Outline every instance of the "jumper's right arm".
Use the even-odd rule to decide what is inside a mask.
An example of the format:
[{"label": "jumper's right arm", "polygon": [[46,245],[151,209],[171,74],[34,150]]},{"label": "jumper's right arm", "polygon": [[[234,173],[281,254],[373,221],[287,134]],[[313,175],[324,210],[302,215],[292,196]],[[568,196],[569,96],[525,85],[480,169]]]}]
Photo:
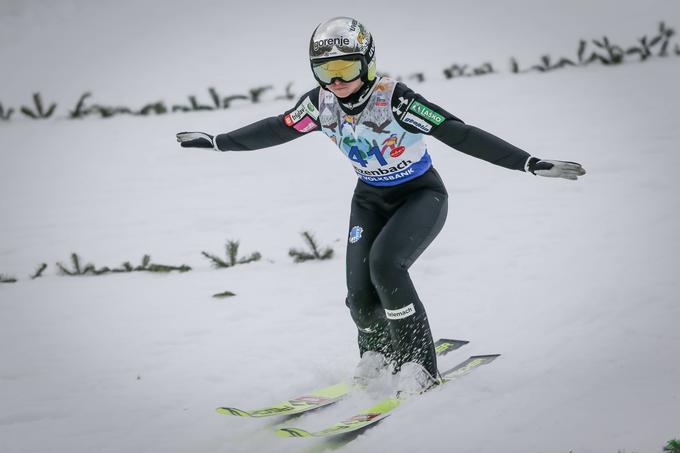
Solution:
[{"label": "jumper's right arm", "polygon": [[284,120],[284,115],[279,115],[266,118],[253,123],[230,132],[216,135],[213,139],[214,148],[219,151],[244,151],[260,149],[285,143],[302,135],[285,125]]},{"label": "jumper's right arm", "polygon": [[211,148],[218,151],[246,151],[260,149],[285,143],[319,128],[317,107],[319,89],[315,88],[302,96],[293,109],[287,111],[283,114],[266,118],[227,133],[219,134],[215,136],[202,132],[181,132],[177,134],[177,140],[182,147]]}]

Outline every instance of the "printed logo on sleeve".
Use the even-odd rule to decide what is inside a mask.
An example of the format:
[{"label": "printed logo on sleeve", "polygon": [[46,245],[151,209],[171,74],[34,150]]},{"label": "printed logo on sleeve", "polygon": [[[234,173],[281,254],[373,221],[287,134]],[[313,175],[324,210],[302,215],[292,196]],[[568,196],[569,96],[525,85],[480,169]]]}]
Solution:
[{"label": "printed logo on sleeve", "polygon": [[310,118],[306,115],[302,120],[296,123],[295,123],[293,127],[299,132],[304,133],[306,133],[318,127],[316,123]]},{"label": "printed logo on sleeve", "polygon": [[403,122],[410,125],[423,132],[427,133],[431,131],[432,127],[433,126],[424,121],[420,118],[412,114],[407,112],[402,119]]},{"label": "printed logo on sleeve", "polygon": [[412,100],[408,99],[407,99],[402,96],[401,96],[397,99],[399,99],[399,103],[397,107],[392,107],[392,111],[398,115],[398,116],[403,114],[402,108],[405,107]]},{"label": "printed logo on sleeve", "polygon": [[[306,97],[298,107],[284,118],[285,122],[287,126],[292,126],[300,121],[308,115],[309,116],[316,120],[319,116],[319,112],[309,97]],[[305,122],[305,126],[308,126],[308,122]],[[298,130],[301,130],[296,126],[294,127]]]},{"label": "printed logo on sleeve", "polygon": [[435,125],[439,125],[445,120],[444,116],[434,111],[428,107],[416,101],[415,101],[409,106],[409,110],[415,113],[422,118],[425,119]]},{"label": "printed logo on sleeve", "polygon": [[316,120],[319,116],[319,112],[309,97],[306,97],[302,104],[307,114],[309,114],[312,118]]},{"label": "printed logo on sleeve", "polygon": [[301,120],[305,115],[306,113],[305,107],[303,102],[300,106],[289,114],[290,120],[294,124]]}]

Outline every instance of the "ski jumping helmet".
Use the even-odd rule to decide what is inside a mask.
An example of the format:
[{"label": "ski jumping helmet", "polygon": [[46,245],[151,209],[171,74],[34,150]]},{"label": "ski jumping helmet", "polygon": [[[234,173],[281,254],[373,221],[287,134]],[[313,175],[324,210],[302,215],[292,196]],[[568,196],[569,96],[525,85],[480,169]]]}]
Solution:
[{"label": "ski jumping helmet", "polygon": [[359,78],[366,83],[372,81],[376,78],[375,48],[372,37],[365,27],[355,19],[348,17],[335,17],[317,26],[310,39],[309,54],[311,67],[316,80],[323,87],[338,79],[346,82],[350,82]]}]

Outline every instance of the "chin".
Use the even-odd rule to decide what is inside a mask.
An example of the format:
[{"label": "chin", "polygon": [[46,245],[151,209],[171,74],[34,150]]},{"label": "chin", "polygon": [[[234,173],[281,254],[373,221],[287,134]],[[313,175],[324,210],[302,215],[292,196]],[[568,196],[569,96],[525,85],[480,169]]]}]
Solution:
[{"label": "chin", "polygon": [[351,95],[351,93],[346,91],[335,90],[337,91],[332,91],[332,93],[338,98],[342,99],[347,97]]}]

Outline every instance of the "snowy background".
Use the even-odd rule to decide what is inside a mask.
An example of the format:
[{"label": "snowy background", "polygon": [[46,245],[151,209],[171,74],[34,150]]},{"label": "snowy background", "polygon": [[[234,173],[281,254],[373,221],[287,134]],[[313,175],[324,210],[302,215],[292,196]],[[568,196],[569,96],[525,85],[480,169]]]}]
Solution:
[{"label": "snowy background", "polygon": [[[520,452],[659,452],[668,439],[680,437],[680,337],[679,320],[680,140],[680,57],[519,75],[509,73],[510,56],[529,66],[546,54],[574,57],[579,39],[607,37],[626,46],[656,31],[659,20],[680,28],[680,5],[675,1],[514,1],[346,2],[332,9],[316,2],[140,1],[0,1],[0,102],[18,109],[37,91],[59,106],[56,117],[42,122],[16,115],[0,125],[0,273],[19,278],[16,284],[0,284],[0,451],[10,453],[323,451],[338,444],[274,437],[271,429],[278,420],[237,419],[213,412],[220,404],[253,409],[348,377],[356,361],[355,329],[344,304],[344,248],[354,173],[342,156],[320,133],[259,153],[220,153],[179,149],[173,135],[180,130],[226,131],[290,108],[291,102],[270,100],[216,112],[69,121],[66,113],[86,90],[100,103],[140,106],[150,101],[186,102],[186,94],[205,95],[210,85],[229,95],[269,84],[301,93],[315,86],[306,61],[307,43],[315,24],[341,13],[358,17],[375,35],[379,70],[400,76],[425,71],[427,82],[410,86],[465,120],[502,137],[538,156],[581,162],[590,173],[577,182],[541,178],[488,165],[429,140],[430,151],[451,195],[447,226],[410,272],[428,309],[434,336],[471,340],[471,344],[440,361],[445,369],[472,354],[501,353],[501,358],[441,392],[430,393],[339,448],[343,451]],[[150,253],[155,262],[192,265],[192,273],[161,275],[139,273],[77,278],[57,275],[55,262],[67,263],[72,251],[99,266],[117,266]],[[214,271],[200,251],[220,252],[228,238],[241,240],[241,253],[261,252],[262,262]],[[320,242],[336,249],[334,260],[294,265],[286,251],[302,245],[302,230],[312,230]],[[353,412],[367,402],[358,397],[287,423],[312,430]],[[440,71],[452,63],[479,64],[492,61],[499,74],[446,81]],[[50,265],[44,277],[31,281],[28,277],[42,261]],[[229,289],[238,296],[218,301],[210,296]]]}]

